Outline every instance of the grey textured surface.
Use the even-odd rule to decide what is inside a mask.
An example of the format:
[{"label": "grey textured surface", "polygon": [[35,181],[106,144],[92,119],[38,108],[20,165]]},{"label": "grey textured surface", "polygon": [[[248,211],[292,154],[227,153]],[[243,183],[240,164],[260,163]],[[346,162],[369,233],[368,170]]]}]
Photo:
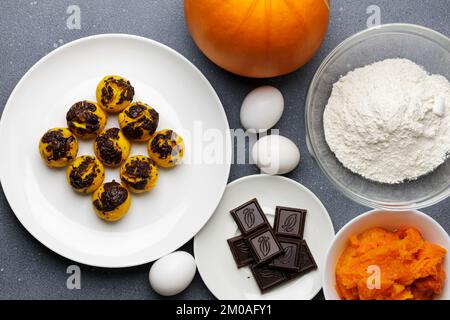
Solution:
[{"label": "grey textured surface", "polygon": [[[331,185],[308,154],[305,142],[304,113],[304,101],[308,85],[315,71],[322,60],[336,45],[349,36],[365,28],[368,16],[366,12],[368,5],[378,5],[381,9],[381,23],[406,22],[427,26],[449,36],[450,0],[332,0],[332,15],[328,35],[321,49],[308,65],[288,76],[267,80],[255,80],[238,77],[221,70],[204,57],[192,41],[185,27],[182,0],[132,0],[128,1],[110,0],[25,0],[0,0],[0,28],[1,32],[0,55],[0,110],[2,110],[14,86],[34,63],[61,44],[90,35],[102,33],[126,33],[144,36],[161,42],[177,50],[191,61],[204,73],[218,93],[226,110],[231,128],[239,128],[239,108],[244,97],[254,87],[265,84],[275,85],[283,92],[286,102],[285,113],[277,126],[282,134],[294,140],[303,152],[302,166],[287,176],[309,187],[323,202],[329,212],[337,230],[352,218],[367,210],[344,197]],[[66,285],[66,268],[73,263],[53,253],[33,238],[20,224],[11,210],[2,192],[0,192],[0,299],[156,299],[160,298],[148,285],[147,275],[150,265],[118,270],[112,270],[82,266],[82,290],[67,290]],[[193,283],[186,291],[175,298],[186,299],[214,299],[197,274]],[[450,232],[449,199],[440,204],[423,210],[437,220],[446,230]],[[81,8],[81,30],[69,30],[66,26],[66,8],[74,3]],[[252,165],[234,165],[231,170],[230,181],[259,171]],[[192,252],[192,240],[183,249]]]}]

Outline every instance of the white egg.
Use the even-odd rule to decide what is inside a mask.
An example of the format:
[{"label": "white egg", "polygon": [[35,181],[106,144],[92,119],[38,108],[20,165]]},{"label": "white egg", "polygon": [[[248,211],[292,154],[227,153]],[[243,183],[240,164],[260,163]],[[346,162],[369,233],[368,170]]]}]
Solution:
[{"label": "white egg", "polygon": [[262,172],[269,174],[285,174],[293,170],[298,166],[300,159],[300,151],[294,142],[287,138],[279,135],[267,135],[258,140],[254,145],[252,151],[252,157],[255,164],[260,168]]},{"label": "white egg", "polygon": [[282,115],[284,108],[284,100],[282,94],[277,88],[270,86],[263,86],[258,88],[257,88],[249,93],[244,100],[240,112],[240,120],[243,127],[251,132],[264,132],[270,129],[278,122]]},{"label": "white egg", "polygon": [[187,288],[194,278],[196,271],[196,264],[193,256],[186,252],[182,251],[176,251],[157,260],[152,266],[149,273],[149,279],[151,287],[159,294],[163,296],[170,296],[178,294]]}]

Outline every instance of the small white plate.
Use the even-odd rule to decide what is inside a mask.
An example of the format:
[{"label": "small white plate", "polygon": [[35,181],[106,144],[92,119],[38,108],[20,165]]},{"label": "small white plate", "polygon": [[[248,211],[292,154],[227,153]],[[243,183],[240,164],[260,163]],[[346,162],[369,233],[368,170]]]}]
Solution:
[{"label": "small white plate", "polygon": [[[312,299],[322,288],[321,272],[327,249],[334,237],[334,229],[327,211],[318,198],[308,189],[295,181],[281,176],[259,175],[253,175],[236,180],[228,185],[223,197],[214,214],[209,221],[194,239],[194,251],[199,272],[203,280],[209,289],[218,299],[229,300],[257,299],[302,300]],[[240,233],[236,224],[228,211],[253,198],[257,199],[272,225],[276,205],[308,209],[306,220],[304,237],[318,265],[318,269],[280,286],[272,289],[262,295],[248,266],[238,270],[226,240]]]},{"label": "small white plate", "polygon": [[[177,52],[157,42],[140,37],[121,34],[111,35],[99,35],[78,40],[61,47],[49,54],[30,69],[13,91],[4,110],[0,124],[0,179],[11,208],[25,228],[44,245],[63,256],[85,264],[104,267],[126,267],[147,263],[175,250],[192,238],[208,220],[219,202],[227,183],[230,165],[227,156],[231,154],[228,122],[220,101],[211,85],[195,66]],[[118,223],[107,223],[97,218],[93,211],[90,197],[75,194],[66,182],[65,170],[49,170],[40,158],[38,150],[39,139],[49,128],[66,126],[65,115],[72,104],[80,100],[95,100],[95,88],[102,77],[109,74],[117,74],[128,78],[136,89],[135,101],[140,100],[152,105],[160,114],[159,129],[172,128],[182,135],[186,144],[185,163],[171,170],[161,170],[157,187],[148,194],[133,196],[130,212]],[[221,162],[205,164],[201,156],[205,145],[212,143],[202,135],[209,129],[221,133],[225,140],[219,149],[225,155]],[[93,140],[80,142],[79,155],[93,154]],[[133,143],[131,154],[148,154],[145,145]],[[119,178],[118,169],[106,171],[106,181]],[[117,116],[110,116],[107,127],[117,126]],[[200,155],[200,162],[193,157]]]}]

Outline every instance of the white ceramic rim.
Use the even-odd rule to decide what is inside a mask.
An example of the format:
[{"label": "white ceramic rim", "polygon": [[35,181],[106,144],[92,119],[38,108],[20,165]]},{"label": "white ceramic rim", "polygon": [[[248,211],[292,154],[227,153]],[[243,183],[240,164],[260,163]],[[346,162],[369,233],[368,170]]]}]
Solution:
[{"label": "white ceramic rim", "polygon": [[[14,88],[8,99],[0,119],[0,144],[2,139],[3,123],[11,110],[11,103],[21,88],[24,82],[34,70],[61,50],[65,49],[78,44],[89,41],[102,38],[127,38],[136,40],[146,42],[167,51],[167,53],[172,55],[186,63],[191,68],[193,72],[198,74],[200,78],[209,89],[214,96],[218,105],[222,107],[217,109],[229,129],[229,123],[223,106],[215,90],[207,79],[196,66],[185,57],[173,49],[157,41],[143,37],[124,33],[109,33],[89,36],[72,41],[61,46],[51,52],[42,58],[37,62],[27,71]],[[61,256],[76,262],[96,267],[113,268],[121,268],[132,267],[148,263],[158,259],[154,257],[142,257],[136,261],[131,263],[127,263],[103,264],[99,262],[94,263],[78,256],[72,256],[61,250],[57,243],[51,243],[44,240],[43,237],[33,226],[23,219],[21,215],[17,215],[10,200],[14,198],[2,182],[4,177],[6,168],[2,165],[0,156],[0,182],[9,205],[17,218],[24,228],[37,240],[49,249]],[[209,218],[201,225],[197,227],[193,235],[189,238],[177,239],[171,247],[170,252],[174,251],[181,247],[194,237],[197,232],[206,224],[220,202],[222,196],[227,185],[225,182],[223,188],[219,196],[215,199],[216,205],[211,211]],[[231,136],[225,135],[226,139],[227,153],[232,157],[231,148]],[[226,174],[228,178],[231,167],[231,161],[228,161],[228,168]]]},{"label": "white ceramic rim", "polygon": [[363,30],[347,38],[334,48],[326,57],[317,69],[313,78],[309,86],[305,104],[305,117],[306,137],[307,147],[310,154],[315,160],[321,170],[325,175],[337,188],[341,192],[350,199],[358,203],[368,207],[392,211],[403,211],[419,209],[431,206],[444,200],[450,196],[450,184],[446,189],[435,195],[424,199],[418,199],[415,203],[403,202],[390,202],[384,204],[370,199],[356,193],[348,189],[333,177],[324,167],[321,161],[317,156],[317,147],[312,143],[311,132],[309,123],[311,120],[308,111],[308,107],[311,103],[312,97],[312,92],[311,88],[315,85],[319,78],[319,74],[325,69],[332,58],[339,52],[350,45],[358,39],[367,35],[374,34],[384,31],[388,31],[402,33],[410,33],[422,36],[427,33],[430,38],[435,38],[447,43],[450,51],[450,39],[444,35],[432,29],[418,25],[403,23],[392,23],[378,26]]}]

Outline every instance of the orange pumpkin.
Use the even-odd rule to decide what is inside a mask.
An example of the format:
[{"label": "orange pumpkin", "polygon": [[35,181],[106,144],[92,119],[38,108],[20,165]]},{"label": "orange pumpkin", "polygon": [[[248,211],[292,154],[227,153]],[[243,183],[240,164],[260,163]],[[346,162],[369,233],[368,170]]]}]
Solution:
[{"label": "orange pumpkin", "polygon": [[292,72],[308,62],[319,48],[325,36],[328,27],[329,15],[329,0],[185,0],[185,16],[189,30],[195,42],[205,55],[218,65],[229,71],[239,75],[258,78],[263,78],[277,76]]}]

